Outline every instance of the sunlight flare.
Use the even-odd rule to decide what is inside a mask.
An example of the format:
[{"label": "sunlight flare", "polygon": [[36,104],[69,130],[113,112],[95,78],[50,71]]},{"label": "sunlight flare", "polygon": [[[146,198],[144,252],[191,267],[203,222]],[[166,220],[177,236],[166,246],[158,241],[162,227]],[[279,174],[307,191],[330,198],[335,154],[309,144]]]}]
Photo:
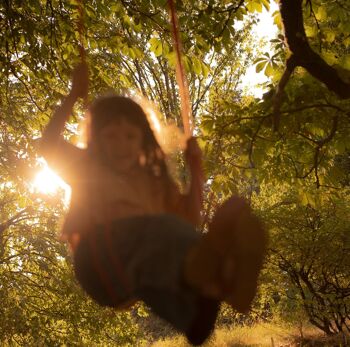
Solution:
[{"label": "sunlight flare", "polygon": [[48,167],[46,163],[45,163],[41,170],[37,173],[32,183],[34,190],[40,193],[50,195],[57,193],[60,189],[64,190],[64,199],[65,203],[68,203],[70,199],[70,188],[53,170]]}]

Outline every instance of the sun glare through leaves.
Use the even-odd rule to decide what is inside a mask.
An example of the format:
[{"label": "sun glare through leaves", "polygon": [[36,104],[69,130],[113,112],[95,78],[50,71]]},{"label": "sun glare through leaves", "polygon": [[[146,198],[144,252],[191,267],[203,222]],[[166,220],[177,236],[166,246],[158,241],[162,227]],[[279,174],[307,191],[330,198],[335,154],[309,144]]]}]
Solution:
[{"label": "sun glare through leaves", "polygon": [[34,190],[42,194],[52,195],[57,193],[60,189],[64,190],[64,201],[68,204],[70,197],[70,189],[68,185],[51,169],[45,163],[41,170],[37,173],[32,183]]}]

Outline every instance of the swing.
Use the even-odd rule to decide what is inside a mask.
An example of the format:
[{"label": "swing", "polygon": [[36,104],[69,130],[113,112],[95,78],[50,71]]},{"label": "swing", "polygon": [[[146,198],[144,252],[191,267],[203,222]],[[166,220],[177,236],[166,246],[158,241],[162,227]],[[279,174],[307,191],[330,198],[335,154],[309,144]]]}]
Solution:
[{"label": "swing", "polygon": [[[241,198],[233,197],[227,201],[217,210],[212,222],[209,227],[209,232],[203,236],[186,260],[186,270],[185,277],[189,284],[208,297],[215,297],[220,300],[224,300],[241,312],[247,311],[255,294],[257,277],[261,267],[266,247],[267,237],[258,219],[252,215],[249,205]],[[173,0],[168,0],[174,48],[176,55],[176,77],[179,89],[181,115],[185,134],[188,139],[192,136],[193,124],[188,85],[182,58],[182,47],[179,32],[179,27]],[[89,242],[92,253],[96,259],[94,266],[111,297],[118,301],[109,276],[102,271],[103,267],[99,263],[95,239],[91,238]],[[129,284],[117,255],[116,256],[111,248],[108,252],[114,270],[114,274],[120,282],[126,292],[129,292]],[[83,0],[79,0],[79,18],[77,26],[79,34],[79,48],[81,61],[85,64],[86,58],[83,36],[85,30],[83,16]],[[222,281],[224,292],[213,284]],[[107,241],[110,231],[107,227],[105,237]],[[203,291],[203,282],[209,284]],[[87,106],[87,97],[84,101],[84,105]],[[243,282],[243,286],[237,282],[239,281]],[[226,260],[222,264],[222,259]],[[131,306],[134,302],[126,307]]]}]

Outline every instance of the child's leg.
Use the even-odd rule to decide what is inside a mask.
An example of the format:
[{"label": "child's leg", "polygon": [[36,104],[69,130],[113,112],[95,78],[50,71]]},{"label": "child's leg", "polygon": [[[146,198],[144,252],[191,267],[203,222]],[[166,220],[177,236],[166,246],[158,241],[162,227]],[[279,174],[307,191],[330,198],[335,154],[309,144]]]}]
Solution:
[{"label": "child's leg", "polygon": [[195,306],[193,305],[194,297],[175,292],[165,288],[161,289],[152,287],[146,287],[142,288],[139,288],[136,293],[139,299],[143,301],[146,305],[150,307],[155,314],[169,323],[177,330],[183,333],[187,331],[195,315]]},{"label": "child's leg", "polygon": [[191,344],[196,345],[201,345],[211,334],[214,329],[216,320],[220,307],[220,301],[206,297],[200,295],[197,302],[197,313],[189,331],[186,334],[187,338]]},{"label": "child's leg", "polygon": [[256,292],[257,280],[262,264],[267,242],[267,235],[257,217],[251,214],[250,206],[241,198],[233,197],[224,203],[217,211],[209,227],[209,232],[204,235],[198,246],[194,247],[187,259],[186,276],[190,284],[198,288],[205,294],[225,301],[241,312],[248,310]]},{"label": "child's leg", "polygon": [[94,299],[99,305],[112,307],[120,310],[127,309],[135,303],[135,297],[133,293],[129,292],[121,282],[117,272],[113,265],[110,252],[107,246],[107,239],[104,232],[96,230],[96,232],[92,232],[82,237],[80,242],[74,253],[74,268],[76,276],[80,284],[90,297]]},{"label": "child's leg", "polygon": [[[138,282],[136,295],[141,299],[160,317],[167,321],[180,332],[184,334],[191,343],[197,345],[203,343],[213,331],[220,304],[218,300],[203,297],[184,281],[184,259],[188,251],[201,238],[191,225],[171,215],[143,217],[143,233],[148,236],[139,244],[142,249],[139,253],[140,259],[136,262],[141,265],[138,269],[137,283]],[[140,253],[144,252],[144,258]]]},{"label": "child's leg", "polygon": [[190,343],[194,345],[201,345],[211,334],[214,328],[220,305],[219,300],[199,296],[196,294],[188,295],[188,293],[178,293],[152,288],[140,288],[138,297],[151,307],[153,312],[173,326],[177,330],[185,335]]}]

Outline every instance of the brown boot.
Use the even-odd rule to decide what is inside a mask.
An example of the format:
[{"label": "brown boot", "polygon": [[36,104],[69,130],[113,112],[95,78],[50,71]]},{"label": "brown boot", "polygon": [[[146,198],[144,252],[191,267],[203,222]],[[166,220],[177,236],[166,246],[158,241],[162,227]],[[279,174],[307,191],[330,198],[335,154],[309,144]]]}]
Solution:
[{"label": "brown boot", "polygon": [[251,209],[244,199],[237,197],[232,197],[219,207],[215,214],[213,219],[209,226],[209,231],[192,251],[187,260],[187,271],[186,276],[190,284],[200,289],[203,294],[225,301],[240,312],[247,312],[256,293],[258,276],[262,265],[267,243],[267,234],[264,230],[258,218],[251,213]]}]

